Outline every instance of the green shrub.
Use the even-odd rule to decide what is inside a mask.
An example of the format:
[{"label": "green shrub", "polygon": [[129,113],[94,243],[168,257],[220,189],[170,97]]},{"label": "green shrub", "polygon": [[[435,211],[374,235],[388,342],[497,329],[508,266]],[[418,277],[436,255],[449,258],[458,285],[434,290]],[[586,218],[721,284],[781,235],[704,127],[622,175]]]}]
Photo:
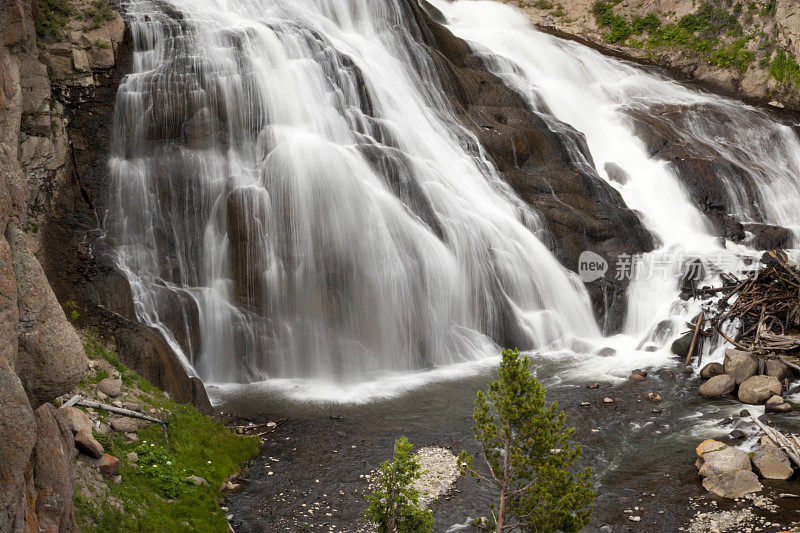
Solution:
[{"label": "green shrub", "polygon": [[529,371],[529,361],[516,350],[504,350],[497,380],[491,383],[487,393],[478,392],[474,412],[474,430],[481,447],[481,454],[489,467],[490,475],[485,475],[473,467],[473,458],[464,452],[460,453],[459,459],[462,470],[491,485],[498,491],[498,504],[492,507],[492,516],[487,525],[499,533],[518,528],[523,531],[549,532],[558,530],[570,532],[578,531],[590,522],[594,493],[591,488],[591,469],[575,470],[574,465],[581,455],[581,447],[570,442],[575,430],[565,427],[566,418],[555,402],[547,406],[545,399],[545,390]]},{"label": "green shrub", "polygon": [[35,23],[35,27],[38,38],[48,41],[58,40],[65,37],[65,32],[69,19],[73,12],[73,10],[69,0],[39,0],[39,10]]},{"label": "green shrub", "polygon": [[404,436],[395,442],[393,459],[385,461],[381,464],[377,476],[375,490],[366,496],[368,504],[365,517],[369,522],[377,526],[379,533],[423,533],[431,531],[433,520],[431,511],[420,508],[419,501],[420,492],[413,488],[413,484],[421,475],[421,466],[419,460],[412,452],[413,447]]}]

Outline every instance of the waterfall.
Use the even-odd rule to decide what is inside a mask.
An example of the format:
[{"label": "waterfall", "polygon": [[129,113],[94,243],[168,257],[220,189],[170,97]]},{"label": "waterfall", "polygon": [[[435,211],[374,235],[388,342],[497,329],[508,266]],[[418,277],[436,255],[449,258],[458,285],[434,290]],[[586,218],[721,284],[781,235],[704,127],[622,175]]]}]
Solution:
[{"label": "waterfall", "polygon": [[542,221],[503,184],[475,137],[460,125],[442,90],[431,57],[416,43],[405,0],[136,0],[123,4],[134,42],[133,72],[122,81],[116,105],[111,167],[112,207],[107,224],[118,264],[131,283],[138,319],[162,331],[188,367],[209,383],[301,378],[332,382],[357,382],[391,374],[484,359],[501,345],[550,350],[568,345],[573,339],[599,336],[585,290],[575,275],[563,268],[537,237]]},{"label": "waterfall", "polygon": [[[441,0],[431,0],[447,16],[449,29],[470,43],[497,75],[525,96],[540,113],[550,115],[583,133],[598,171],[621,194],[628,206],[642,213],[646,224],[661,241],[660,249],[639,259],[629,291],[629,302],[623,346],[641,346],[642,340],[655,341],[656,347],[668,352],[668,341],[684,329],[683,323],[699,311],[696,305],[677,300],[681,268],[689,259],[698,258],[713,272],[735,271],[757,255],[746,239],[740,244],[718,239],[708,212],[700,212],[676,166],[658,158],[636,130],[643,116],[701,162],[708,162],[716,182],[702,186],[719,188],[710,192],[725,200],[728,216],[745,224],[775,224],[791,230],[795,246],[800,233],[800,142],[797,133],[765,112],[733,100],[695,90],[659,74],[601,54],[582,45],[550,36],[535,30],[525,14],[509,6],[490,1],[460,0],[452,3]],[[614,175],[619,168],[627,178],[622,184]],[[703,176],[688,173],[688,180],[700,180]]]}]

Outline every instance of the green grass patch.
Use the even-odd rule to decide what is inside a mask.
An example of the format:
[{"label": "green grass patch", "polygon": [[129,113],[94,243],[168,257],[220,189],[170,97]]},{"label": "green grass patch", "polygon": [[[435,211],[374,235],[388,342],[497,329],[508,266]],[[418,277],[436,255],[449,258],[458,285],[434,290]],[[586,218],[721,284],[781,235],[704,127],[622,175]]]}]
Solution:
[{"label": "green grass patch", "polygon": [[[637,48],[655,49],[663,47],[681,47],[691,50],[708,63],[727,68],[732,67],[744,72],[755,58],[755,53],[748,49],[747,45],[756,35],[746,34],[738,18],[743,8],[739,3],[730,11],[724,7],[708,2],[703,3],[696,12],[685,15],[675,22],[663,23],[656,13],[650,13],[643,17],[634,17],[629,21],[624,15],[615,13],[613,9],[616,4],[599,0],[593,4],[591,11],[599,27],[607,29],[604,35],[605,40],[612,43],[624,44]],[[640,39],[632,37],[646,35]]]},{"label": "green grass patch", "polygon": [[73,12],[73,7],[68,0],[39,0],[39,11],[35,23],[35,27],[38,39],[42,39],[46,41],[53,41],[62,39],[65,37],[67,25]]},{"label": "green grass patch", "polygon": [[779,82],[793,85],[800,90],[800,68],[795,57],[781,49],[778,49],[775,54],[769,65],[769,72],[770,76]]},{"label": "green grass patch", "polygon": [[[122,512],[108,503],[85,500],[76,488],[75,513],[80,532],[175,531],[228,532],[227,522],[218,505],[222,483],[248,463],[259,451],[262,442],[258,438],[237,435],[212,418],[203,415],[191,406],[177,403],[168,398],[158,389],[119,362],[117,354],[104,346],[94,333],[88,332],[83,335],[88,356],[94,359],[104,358],[120,371],[124,382],[135,385],[141,392],[136,400],[146,411],[152,408],[168,411],[169,450],[161,426],[153,424],[137,432],[140,442],[127,442],[122,434],[115,432],[110,435],[95,435],[104,447],[120,459],[122,482],[118,485],[109,482],[109,495],[123,502]],[[198,476],[208,481],[208,486],[196,485],[184,479],[189,476]],[[136,452],[138,456],[134,463],[127,459],[128,452]]]},{"label": "green grass patch", "polygon": [[114,19],[117,16],[107,1],[108,0],[95,0],[91,7],[87,8],[81,15],[82,19],[88,23],[81,28],[85,31],[88,31],[100,28],[103,23]]}]

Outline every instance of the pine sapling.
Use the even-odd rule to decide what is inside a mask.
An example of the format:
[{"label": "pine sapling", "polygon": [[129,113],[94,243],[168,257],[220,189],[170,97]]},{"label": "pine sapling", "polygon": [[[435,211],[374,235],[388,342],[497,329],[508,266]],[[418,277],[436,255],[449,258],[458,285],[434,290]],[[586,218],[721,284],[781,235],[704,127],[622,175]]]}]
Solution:
[{"label": "pine sapling", "polygon": [[368,504],[365,517],[368,521],[377,526],[379,533],[425,533],[431,531],[433,520],[431,511],[420,507],[419,500],[420,492],[413,487],[415,481],[421,477],[422,471],[420,461],[412,452],[413,447],[406,437],[402,437],[395,442],[393,459],[385,461],[381,464],[375,480],[375,490],[366,496]]},{"label": "pine sapling", "polygon": [[498,533],[507,532],[517,528],[524,532],[577,531],[590,522],[593,494],[590,469],[578,470],[573,467],[581,454],[581,447],[570,442],[575,429],[565,427],[566,419],[555,402],[547,406],[545,399],[545,388],[530,374],[528,357],[521,357],[518,350],[504,350],[497,380],[491,383],[487,393],[478,392],[475,404],[473,429],[481,447],[480,454],[488,467],[488,474],[474,467],[473,458],[463,451],[458,458],[463,471],[494,486],[498,493],[498,504],[492,506],[492,516],[481,525]]}]

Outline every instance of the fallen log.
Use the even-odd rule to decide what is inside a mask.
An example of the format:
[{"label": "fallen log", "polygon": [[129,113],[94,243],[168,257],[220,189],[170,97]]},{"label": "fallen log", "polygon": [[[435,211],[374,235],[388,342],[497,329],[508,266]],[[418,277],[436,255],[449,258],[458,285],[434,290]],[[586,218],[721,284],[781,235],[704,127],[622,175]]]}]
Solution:
[{"label": "fallen log", "polygon": [[685,362],[684,361],[684,366],[689,366],[690,362],[693,355],[697,340],[702,324],[704,320],[705,313],[701,312],[697,320],[695,327],[694,333]]},{"label": "fallen log", "polygon": [[100,409],[126,416],[164,425],[168,425],[168,422],[131,410],[95,401],[83,399],[78,395],[79,399],[71,404]]}]

